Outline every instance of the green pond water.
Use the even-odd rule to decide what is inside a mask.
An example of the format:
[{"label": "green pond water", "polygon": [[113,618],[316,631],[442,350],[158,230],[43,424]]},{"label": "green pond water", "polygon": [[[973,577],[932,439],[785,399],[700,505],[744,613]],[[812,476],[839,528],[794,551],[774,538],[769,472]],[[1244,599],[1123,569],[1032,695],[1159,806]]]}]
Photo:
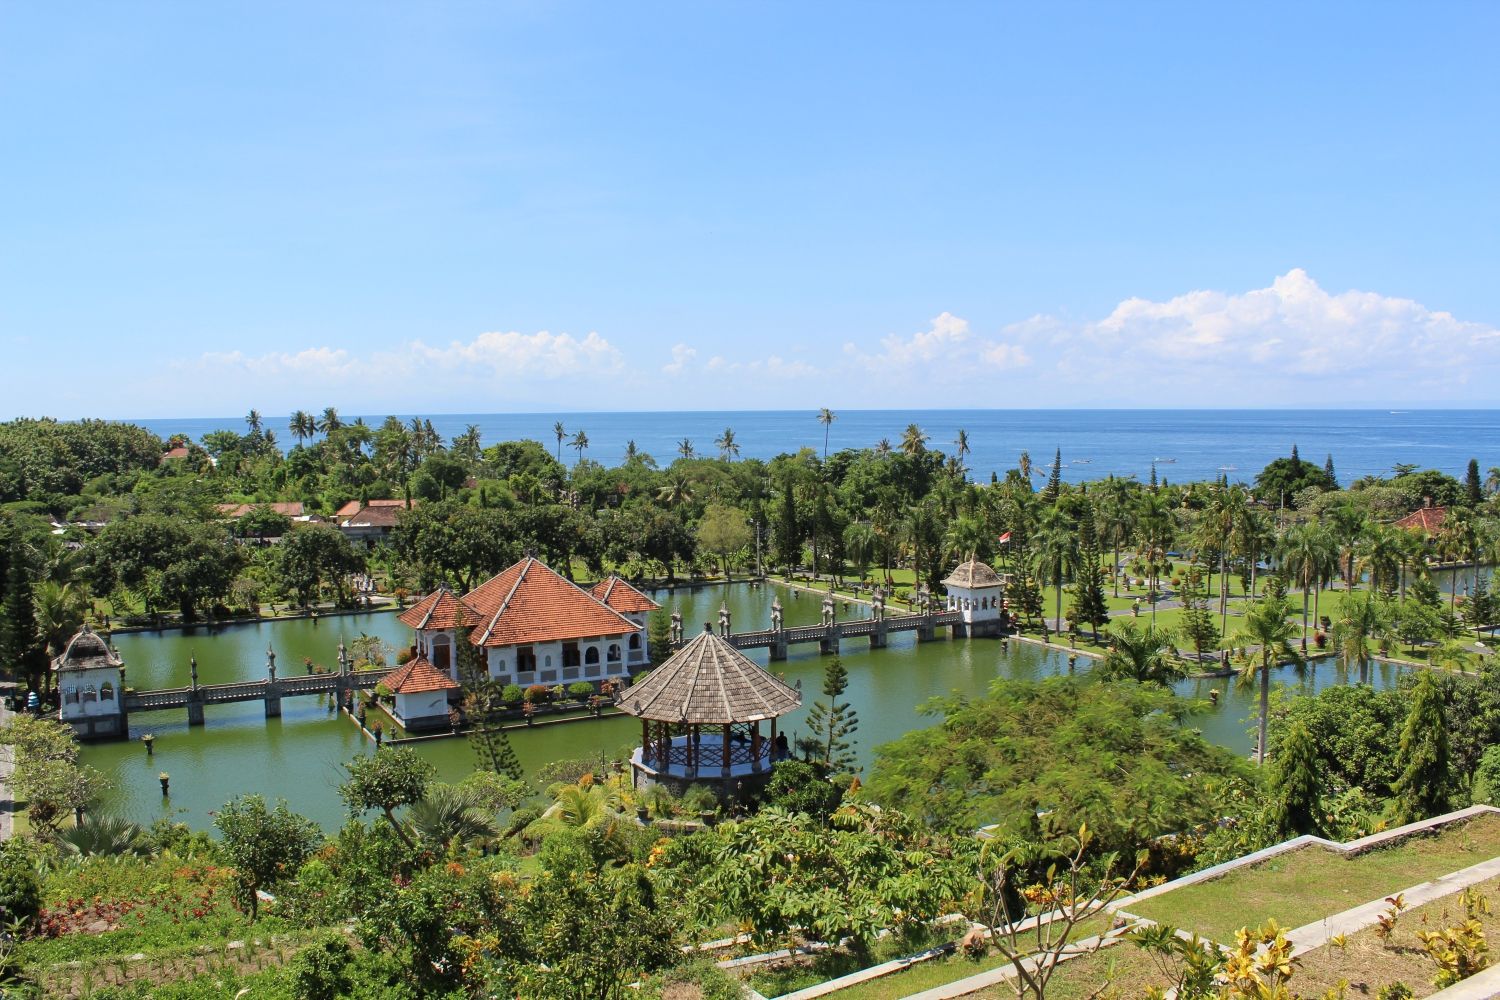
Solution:
[{"label": "green pond water", "polygon": [[[206,726],[189,728],[185,710],[138,713],[131,718],[131,740],[90,744],[83,749],[84,761],[113,775],[115,786],[106,808],[143,823],[168,815],[205,829],[212,826],[211,812],[235,795],[253,792],[286,799],[293,809],[333,829],[345,815],[336,791],[343,775],[340,762],[374,749],[347,718],[329,714],[326,697],[284,698],[282,718],[266,720],[260,702],[206,707]],[[847,697],[858,714],[857,750],[867,768],[875,747],[937,720],[918,711],[927,699],[956,692],[978,696],[996,677],[1037,678],[1069,670],[1066,654],[1015,641],[1006,649],[995,639],[947,640],[917,644],[913,633],[900,633],[882,650],[869,650],[867,639],[846,640],[840,653],[851,677]],[[304,659],[333,666],[338,642],[367,632],[399,648],[410,642],[410,631],[390,613],[118,636],[114,639],[127,665],[127,682],[138,690],[188,684],[190,655],[198,659],[200,684],[266,677],[266,648],[274,648],[281,677],[304,673]],[[721,601],[731,609],[736,631],[769,626],[772,598],[781,596],[787,626],[817,623],[821,609],[818,595],[739,585],[657,592],[656,600],[680,612],[689,633],[716,619]],[[529,774],[550,760],[609,752],[639,740],[639,722],[621,717],[510,732],[511,742]],[[1218,708],[1205,707],[1195,722],[1211,740],[1241,752],[1250,750],[1249,718],[1254,709],[1254,691],[1237,689],[1231,680],[1215,679],[1178,684],[1180,694],[1206,699],[1211,688],[1223,691]],[[782,720],[782,729],[793,737],[806,728],[806,710],[819,695],[824,661],[814,644],[793,647],[789,660],[772,665],[790,683],[801,682],[805,707]],[[413,744],[446,781],[458,780],[474,766],[467,740],[453,738]],[[1276,678],[1309,692],[1346,680],[1332,664],[1322,664],[1299,679],[1288,668]],[[1376,668],[1372,680],[1378,687],[1394,683],[1395,667]],[[171,797],[164,800],[156,777],[161,770],[171,774]],[[155,755],[148,758],[139,738],[146,731],[155,735]],[[856,604],[840,617],[863,617],[868,611]],[[750,655],[765,665],[768,651],[755,649]],[[1090,661],[1080,656],[1077,669],[1086,670]]]}]

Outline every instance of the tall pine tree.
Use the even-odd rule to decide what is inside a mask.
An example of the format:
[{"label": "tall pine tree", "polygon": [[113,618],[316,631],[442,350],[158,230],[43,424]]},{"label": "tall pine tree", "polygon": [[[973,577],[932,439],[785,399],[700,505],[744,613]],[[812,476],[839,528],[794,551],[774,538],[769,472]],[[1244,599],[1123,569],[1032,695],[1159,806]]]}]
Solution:
[{"label": "tall pine tree", "polygon": [[807,723],[812,735],[798,740],[799,747],[810,760],[821,762],[832,773],[845,773],[857,770],[852,741],[848,738],[858,729],[858,719],[849,702],[839,700],[848,687],[848,675],[839,658],[835,657],[826,667],[822,693],[828,701],[816,700],[808,713]]},{"label": "tall pine tree", "polygon": [[1274,763],[1274,776],[1269,786],[1274,796],[1272,819],[1280,836],[1289,837],[1323,833],[1320,818],[1321,780],[1322,766],[1318,758],[1316,743],[1303,723],[1293,723]]},{"label": "tall pine tree", "polygon": [[1079,515],[1079,543],[1078,566],[1074,574],[1073,597],[1069,612],[1070,621],[1080,624],[1086,624],[1096,633],[1109,619],[1098,535],[1093,504],[1085,504]]},{"label": "tall pine tree", "polygon": [[1205,568],[1196,561],[1187,568],[1180,596],[1183,610],[1181,628],[1182,637],[1192,644],[1200,659],[1205,651],[1217,645],[1219,631],[1207,606]]},{"label": "tall pine tree", "polygon": [[1478,507],[1483,501],[1484,497],[1478,462],[1476,458],[1471,458],[1468,464],[1464,483],[1465,499],[1467,504],[1472,507]]},{"label": "tall pine tree", "polygon": [[1412,691],[1411,705],[1402,731],[1395,763],[1400,773],[1393,787],[1399,823],[1408,823],[1439,815],[1449,809],[1452,784],[1451,755],[1441,692],[1433,674],[1422,670]]},{"label": "tall pine tree", "polygon": [[480,768],[521,780],[524,772],[500,721],[501,689],[486,667],[482,650],[470,641],[470,630],[460,624],[456,629],[455,657],[460,679],[464,686],[464,707],[470,726],[468,738]]},{"label": "tall pine tree", "polygon": [[1061,480],[1060,475],[1061,463],[1059,447],[1056,451],[1047,483],[1041,495],[1042,500],[1049,505],[1056,503],[1061,493]]},{"label": "tall pine tree", "polygon": [[16,530],[12,524],[8,544],[4,552],[3,602],[0,606],[0,670],[13,672],[15,676],[26,677],[34,690],[40,691],[46,675],[47,660],[35,614],[32,572]]}]

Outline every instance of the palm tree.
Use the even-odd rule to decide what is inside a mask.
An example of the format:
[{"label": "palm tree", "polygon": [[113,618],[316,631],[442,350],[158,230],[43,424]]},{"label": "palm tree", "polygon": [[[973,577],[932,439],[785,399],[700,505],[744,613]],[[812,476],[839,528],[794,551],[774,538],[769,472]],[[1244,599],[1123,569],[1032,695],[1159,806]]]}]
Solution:
[{"label": "palm tree", "polygon": [[307,439],[312,437],[316,432],[316,422],[310,413],[302,410],[297,410],[291,416],[289,422],[289,429],[300,445]]},{"label": "palm tree", "polygon": [[1033,472],[1032,461],[1027,450],[1023,450],[1020,454],[1018,461],[1018,469],[1022,477],[1029,483]]},{"label": "palm tree", "polygon": [[499,831],[494,820],[480,805],[477,797],[465,789],[443,784],[436,784],[429,789],[423,799],[408,808],[406,819],[411,831],[418,840],[437,845],[445,851],[452,845],[463,845],[497,836]]},{"label": "palm tree", "polygon": [[86,818],[83,822],[67,829],[56,831],[52,836],[53,842],[66,854],[81,857],[101,856],[146,855],[152,853],[140,826],[119,817],[106,815]]},{"label": "palm tree", "polygon": [[674,472],[669,473],[667,482],[657,490],[657,499],[669,507],[681,505],[691,501],[693,495],[690,489],[688,479],[680,473]]},{"label": "palm tree", "polygon": [[1249,595],[1253,600],[1257,595],[1257,581],[1259,565],[1265,554],[1273,547],[1275,540],[1268,515],[1247,503],[1241,511],[1236,523],[1232,544],[1234,555],[1248,566],[1249,582]]},{"label": "palm tree", "polygon": [[1128,502],[1124,482],[1116,480],[1107,487],[1104,501],[1097,506],[1096,513],[1101,541],[1111,546],[1113,557],[1111,568],[1114,596],[1119,598],[1120,560],[1120,547],[1129,543],[1135,532],[1134,511]]},{"label": "palm tree", "polygon": [[533,825],[543,830],[564,829],[595,834],[601,843],[617,851],[626,847],[625,829],[630,822],[623,814],[623,797],[618,789],[611,785],[595,783],[567,785],[560,789],[554,802]]},{"label": "palm tree", "polygon": [[1172,654],[1172,637],[1170,631],[1159,629],[1153,624],[1147,624],[1144,629],[1138,629],[1130,620],[1119,620],[1109,625],[1109,648],[1099,666],[1100,676],[1107,679],[1129,679],[1144,683],[1155,683],[1165,686],[1186,676],[1186,665]]},{"label": "palm tree", "polygon": [[951,521],[945,536],[945,548],[950,557],[957,562],[973,559],[984,547],[988,533],[983,523],[976,518],[966,515],[961,515]]},{"label": "palm tree", "polygon": [[843,539],[845,550],[861,580],[867,576],[868,568],[879,547],[879,537],[869,521],[855,521],[847,525],[843,533]]},{"label": "palm tree", "polygon": [[325,408],[320,419],[316,423],[317,430],[327,434],[337,430],[344,426],[335,408],[330,406]]},{"label": "palm tree", "polygon": [[1278,556],[1282,569],[1297,581],[1303,592],[1303,614],[1301,648],[1304,653],[1307,647],[1309,596],[1313,595],[1315,615],[1317,598],[1322,584],[1331,574],[1337,563],[1337,547],[1330,534],[1317,525],[1307,523],[1294,526],[1282,540]]},{"label": "palm tree", "polygon": [[1367,683],[1369,665],[1371,661],[1370,643],[1388,624],[1378,602],[1370,596],[1356,597],[1351,595],[1345,597],[1338,619],[1333,623],[1332,637],[1340,666],[1345,670],[1358,669],[1359,683]]},{"label": "palm tree", "polygon": [[929,436],[923,432],[917,424],[911,423],[904,431],[900,447],[904,454],[914,457],[924,454]]},{"label": "palm tree", "polygon": [[[1440,557],[1448,561],[1460,563],[1467,562],[1473,564],[1476,587],[1479,572],[1478,557],[1482,547],[1481,533],[1468,508],[1450,506],[1436,541]],[[1458,571],[1455,567],[1450,585],[1450,611],[1456,606]]]},{"label": "palm tree", "polygon": [[1372,590],[1381,594],[1394,594],[1400,584],[1403,542],[1408,535],[1400,529],[1380,524],[1371,524],[1357,554],[1361,571],[1368,573]]},{"label": "palm tree", "polygon": [[564,425],[562,421],[555,421],[553,431],[557,443],[556,448],[556,459],[560,464],[560,451],[564,439],[567,433]]},{"label": "palm tree", "polygon": [[829,409],[825,407],[820,409],[817,418],[820,423],[824,426],[825,432],[825,440],[823,452],[823,458],[826,462],[828,449],[829,433],[831,427],[831,423],[836,419],[836,415]]},{"label": "palm tree", "polygon": [[690,439],[684,437],[678,444],[677,450],[680,457],[685,460],[691,460],[694,456],[694,447]]},{"label": "palm tree", "polygon": [[1137,545],[1140,562],[1149,581],[1152,623],[1155,624],[1156,606],[1159,595],[1161,574],[1170,570],[1171,565],[1168,556],[1175,532],[1175,523],[1165,500],[1158,493],[1142,493],[1136,517]]},{"label": "palm tree", "polygon": [[624,458],[624,463],[628,465],[637,460],[640,454],[636,442],[631,438],[627,443]]},{"label": "palm tree", "polygon": [[579,430],[573,436],[569,444],[577,453],[579,462],[581,462],[582,456],[589,445],[589,440],[585,431]]},{"label": "palm tree", "polygon": [[954,442],[955,446],[955,452],[959,468],[962,473],[965,459],[971,451],[967,432],[963,429],[959,429]]},{"label": "palm tree", "polygon": [[37,584],[34,590],[34,615],[39,635],[44,643],[50,657],[54,658],[60,655],[69,638],[77,632],[83,623],[88,603],[86,595],[72,583],[59,583],[55,581],[45,581]]},{"label": "palm tree", "polygon": [[1245,638],[1248,645],[1259,646],[1256,655],[1258,663],[1252,663],[1242,670],[1240,677],[1242,683],[1251,682],[1253,674],[1259,674],[1259,715],[1256,754],[1256,764],[1263,764],[1266,755],[1269,706],[1269,670],[1276,664],[1289,662],[1302,666],[1306,661],[1291,641],[1298,627],[1289,620],[1290,609],[1283,599],[1269,598],[1256,603],[1246,614],[1239,634]]},{"label": "palm tree", "polygon": [[731,461],[739,455],[740,449],[736,441],[733,429],[726,427],[722,435],[715,440],[715,446],[719,449],[720,457]]},{"label": "palm tree", "polygon": [[467,424],[464,433],[454,438],[452,444],[453,453],[461,458],[466,462],[471,464],[477,462],[480,455],[482,439],[481,430],[477,424]]},{"label": "palm tree", "polygon": [[875,455],[879,458],[885,458],[891,455],[893,448],[888,438],[881,438],[878,442],[874,449]]},{"label": "palm tree", "polygon": [[1489,467],[1484,483],[1484,487],[1486,492],[1491,495],[1500,494],[1500,466]]},{"label": "palm tree", "polygon": [[250,435],[258,434],[262,428],[262,417],[258,410],[251,409],[245,419]]},{"label": "palm tree", "polygon": [[1045,514],[1041,525],[1030,541],[1032,547],[1033,569],[1037,576],[1055,586],[1057,631],[1062,631],[1061,601],[1063,584],[1075,570],[1078,556],[1078,533],[1067,516],[1052,507]]}]

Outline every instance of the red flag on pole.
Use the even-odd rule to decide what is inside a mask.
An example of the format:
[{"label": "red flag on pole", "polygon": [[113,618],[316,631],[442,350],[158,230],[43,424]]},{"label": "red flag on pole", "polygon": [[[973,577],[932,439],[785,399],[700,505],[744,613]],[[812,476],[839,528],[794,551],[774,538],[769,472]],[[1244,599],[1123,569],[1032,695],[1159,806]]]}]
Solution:
[{"label": "red flag on pole", "polygon": [[1011,532],[1008,531],[999,536],[998,541],[1001,544],[1008,544],[1011,537]]}]

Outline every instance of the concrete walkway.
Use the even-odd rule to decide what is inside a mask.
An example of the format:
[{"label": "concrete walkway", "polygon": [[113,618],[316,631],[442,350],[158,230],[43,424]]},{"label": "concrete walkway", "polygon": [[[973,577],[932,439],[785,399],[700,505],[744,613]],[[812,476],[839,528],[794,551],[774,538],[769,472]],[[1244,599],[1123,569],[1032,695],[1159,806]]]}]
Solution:
[{"label": "concrete walkway", "polygon": [[[11,784],[11,779],[14,769],[14,747],[7,745],[0,745],[0,840],[4,840],[12,836],[14,827],[13,815],[15,810],[15,804]],[[13,714],[0,702],[0,727],[5,726]]]}]

